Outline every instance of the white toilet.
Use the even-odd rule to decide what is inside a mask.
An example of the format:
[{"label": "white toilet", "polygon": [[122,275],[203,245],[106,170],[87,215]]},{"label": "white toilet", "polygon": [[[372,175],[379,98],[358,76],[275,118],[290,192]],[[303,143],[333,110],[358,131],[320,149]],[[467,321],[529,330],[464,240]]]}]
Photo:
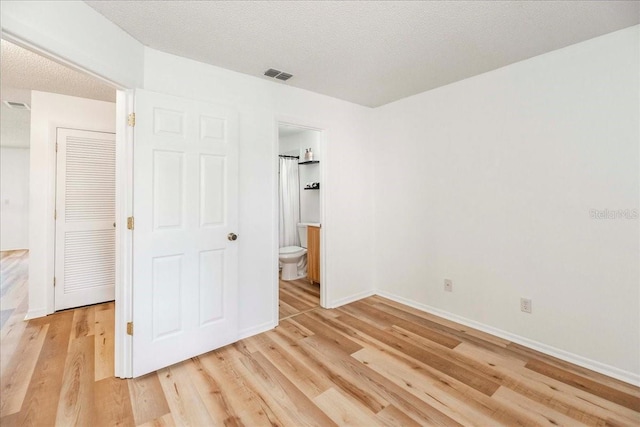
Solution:
[{"label": "white toilet", "polygon": [[282,265],[281,279],[285,281],[294,280],[306,277],[307,273],[306,270],[307,238],[307,224],[298,224],[297,228],[301,246],[291,246],[281,247],[279,250],[279,260]]}]

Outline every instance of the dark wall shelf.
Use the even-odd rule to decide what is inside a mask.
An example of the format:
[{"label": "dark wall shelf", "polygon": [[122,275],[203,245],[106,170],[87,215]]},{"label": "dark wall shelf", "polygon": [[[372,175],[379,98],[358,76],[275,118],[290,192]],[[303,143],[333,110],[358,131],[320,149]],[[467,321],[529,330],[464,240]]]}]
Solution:
[{"label": "dark wall shelf", "polygon": [[320,162],[318,160],[314,160],[312,161],[307,161],[299,162],[299,165],[316,164]]},{"label": "dark wall shelf", "polygon": [[304,188],[304,190],[318,190],[321,188],[317,187],[319,188]]}]

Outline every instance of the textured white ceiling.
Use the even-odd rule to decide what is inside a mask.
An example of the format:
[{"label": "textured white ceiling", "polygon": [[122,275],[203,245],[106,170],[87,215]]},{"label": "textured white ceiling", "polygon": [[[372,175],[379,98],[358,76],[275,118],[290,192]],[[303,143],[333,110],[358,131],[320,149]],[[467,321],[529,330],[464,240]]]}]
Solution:
[{"label": "textured white ceiling", "polygon": [[30,103],[30,90],[36,90],[99,100],[115,102],[115,89],[102,83],[95,78],[71,69],[2,39],[1,44],[0,85],[0,96],[2,100]]},{"label": "textured white ceiling", "polygon": [[308,1],[86,1],[94,8],[144,44],[155,49],[259,77],[267,68],[275,68],[295,75],[286,84],[369,106],[377,106],[639,23],[640,19],[640,2],[634,1]]}]

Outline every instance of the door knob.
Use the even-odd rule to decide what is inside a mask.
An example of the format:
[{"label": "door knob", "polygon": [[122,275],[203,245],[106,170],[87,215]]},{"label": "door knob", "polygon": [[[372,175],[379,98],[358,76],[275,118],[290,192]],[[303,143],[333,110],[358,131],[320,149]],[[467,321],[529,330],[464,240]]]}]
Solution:
[{"label": "door knob", "polygon": [[229,241],[233,241],[237,240],[238,236],[234,233],[229,233],[227,237]]}]

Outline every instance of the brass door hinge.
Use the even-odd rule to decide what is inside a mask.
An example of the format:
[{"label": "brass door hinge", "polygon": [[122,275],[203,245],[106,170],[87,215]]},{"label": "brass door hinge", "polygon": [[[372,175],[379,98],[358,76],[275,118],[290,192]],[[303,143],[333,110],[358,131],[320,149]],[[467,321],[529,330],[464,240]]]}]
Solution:
[{"label": "brass door hinge", "polygon": [[58,152],[58,142],[56,142],[55,147],[55,151]]},{"label": "brass door hinge", "polygon": [[55,288],[56,284],[56,279],[54,276],[53,281],[53,285]]},{"label": "brass door hinge", "polygon": [[58,219],[57,218],[57,210],[54,210],[54,220]]},{"label": "brass door hinge", "polygon": [[134,228],[134,217],[128,217],[127,220],[127,227],[129,230],[133,230]]},{"label": "brass door hinge", "polygon": [[133,334],[133,322],[127,322],[126,331],[127,334],[132,336]]},{"label": "brass door hinge", "polygon": [[135,126],[136,116],[135,118],[135,113],[130,113],[128,116],[128,126],[133,127]]}]

